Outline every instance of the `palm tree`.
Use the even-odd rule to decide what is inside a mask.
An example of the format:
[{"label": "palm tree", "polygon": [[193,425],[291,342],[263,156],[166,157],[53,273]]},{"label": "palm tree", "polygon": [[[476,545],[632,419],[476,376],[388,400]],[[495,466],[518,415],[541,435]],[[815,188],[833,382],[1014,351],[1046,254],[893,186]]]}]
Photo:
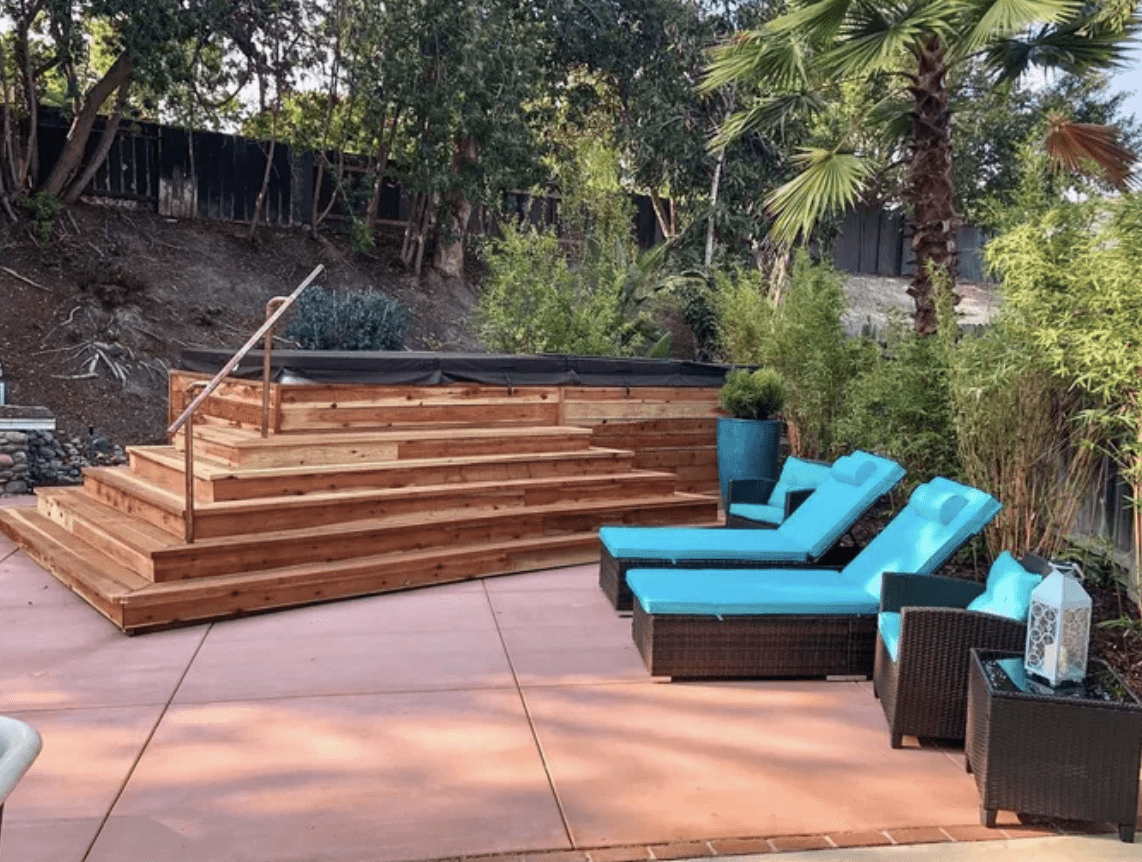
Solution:
[{"label": "palm tree", "polygon": [[[902,191],[910,212],[916,273],[908,290],[915,303],[915,328],[929,334],[937,328],[932,275],[940,269],[954,281],[956,268],[956,234],[959,224],[953,184],[952,112],[949,105],[948,69],[969,61],[984,64],[998,85],[1015,80],[1034,67],[1079,72],[1122,65],[1128,41],[1139,27],[1132,0],[1105,0],[1085,3],[1060,0],[819,0],[803,3],[757,30],[742,32],[717,49],[703,86],[711,90],[731,83],[755,85],[763,95],[724,125],[713,145],[720,146],[747,129],[769,126],[796,105],[819,111],[824,107],[820,89],[851,80],[880,86],[889,81],[891,93],[878,93],[879,122],[906,135],[908,175]],[[808,234],[825,213],[851,205],[878,172],[868,158],[846,150],[844,141],[833,147],[805,149],[793,160],[800,173],[765,200],[775,217],[771,238],[787,247]],[[1072,168],[1093,160],[1111,182],[1123,187],[1135,157],[1115,143],[1116,131],[1110,127],[1070,124],[1053,117],[1048,144],[1055,161]],[[893,118],[884,111],[894,103],[907,107]]]}]

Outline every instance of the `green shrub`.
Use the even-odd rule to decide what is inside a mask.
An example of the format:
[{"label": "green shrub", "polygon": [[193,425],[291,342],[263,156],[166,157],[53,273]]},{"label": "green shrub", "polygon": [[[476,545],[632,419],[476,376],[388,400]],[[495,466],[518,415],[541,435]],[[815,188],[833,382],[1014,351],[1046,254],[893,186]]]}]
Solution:
[{"label": "green shrub", "polygon": [[716,312],[718,337],[723,358],[733,364],[764,364],[770,356],[769,346],[772,335],[772,324],[775,311],[774,303],[769,298],[764,276],[756,270],[734,269],[715,271],[714,278],[714,307]]},{"label": "green shrub", "polygon": [[1085,398],[1047,368],[1039,349],[1002,320],[979,336],[963,337],[951,351],[951,394],[959,457],[968,483],[987,490],[1005,505],[985,533],[989,551],[993,556],[1006,549],[1018,554],[1029,551],[1053,558],[1063,547],[1087,488],[1093,480],[1095,450],[1090,444],[1090,424],[1080,421]]},{"label": "green shrub", "polygon": [[808,457],[826,457],[835,450],[834,429],[844,403],[846,388],[858,372],[872,362],[868,346],[862,340],[846,338],[841,319],[846,304],[841,279],[829,266],[812,263],[807,253],[801,250],[795,255],[789,282],[777,302],[770,298],[763,276],[757,272],[730,271],[717,274],[715,303],[721,344],[726,360],[735,364],[760,364],[778,370],[787,388],[784,415],[793,453]]},{"label": "green shrub", "polygon": [[785,386],[780,374],[771,368],[759,368],[754,370],[736,369],[728,373],[724,383],[719,392],[719,400],[723,408],[736,418],[762,420],[772,419],[781,411],[785,401]]},{"label": "green shrub", "polygon": [[615,334],[620,327],[619,296],[614,284],[592,285],[573,272],[557,237],[551,232],[540,232],[529,226],[505,226],[502,238],[490,243],[484,258],[486,268],[476,313],[477,330],[484,345],[492,351],[515,354],[558,353],[605,355],[618,352]]},{"label": "green shrub", "polygon": [[892,318],[887,329],[886,343],[871,364],[856,377],[848,388],[845,409],[837,421],[836,433],[843,448],[860,448],[879,452],[901,463],[907,469],[912,482],[925,482],[938,475],[954,478],[960,475],[954,421],[949,388],[948,356],[945,344],[938,338],[918,335],[909,320],[900,315]]},{"label": "green shrub", "polygon": [[284,336],[297,342],[301,348],[312,350],[403,350],[405,337],[411,322],[409,310],[402,304],[374,290],[337,292],[316,286],[304,292],[297,301],[296,312],[285,331]]}]

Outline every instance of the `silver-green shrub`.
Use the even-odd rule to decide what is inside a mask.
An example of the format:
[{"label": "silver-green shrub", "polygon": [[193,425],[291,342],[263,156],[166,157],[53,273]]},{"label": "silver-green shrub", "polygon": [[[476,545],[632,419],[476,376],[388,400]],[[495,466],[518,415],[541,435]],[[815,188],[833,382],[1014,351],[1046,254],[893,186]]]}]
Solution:
[{"label": "silver-green shrub", "polygon": [[353,351],[374,350],[403,350],[411,319],[409,310],[401,303],[373,290],[339,292],[315,286],[302,293],[297,302],[295,313],[283,334],[304,349]]}]

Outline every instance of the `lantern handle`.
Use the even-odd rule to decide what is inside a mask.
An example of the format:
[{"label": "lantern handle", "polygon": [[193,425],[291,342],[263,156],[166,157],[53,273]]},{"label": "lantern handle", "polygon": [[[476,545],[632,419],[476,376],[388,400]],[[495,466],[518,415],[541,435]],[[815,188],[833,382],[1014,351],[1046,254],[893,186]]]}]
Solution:
[{"label": "lantern handle", "polygon": [[1080,565],[1076,562],[1059,560],[1050,562],[1051,567],[1065,577],[1069,577],[1081,583],[1085,581],[1085,576]]}]

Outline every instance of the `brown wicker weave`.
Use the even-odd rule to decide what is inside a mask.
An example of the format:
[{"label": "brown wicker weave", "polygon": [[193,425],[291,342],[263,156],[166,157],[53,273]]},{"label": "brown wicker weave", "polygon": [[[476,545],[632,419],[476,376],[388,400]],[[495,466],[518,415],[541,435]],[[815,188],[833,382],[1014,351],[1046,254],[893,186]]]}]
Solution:
[{"label": "brown wicker weave", "polygon": [[1121,840],[1132,843],[1136,824],[1140,758],[1142,754],[1142,704],[1103,663],[1093,659],[1089,666],[1110,672],[1126,698],[1124,703],[996,690],[984,669],[984,663],[998,658],[1021,657],[1022,652],[970,651],[965,755],[967,769],[973,772],[980,795],[981,823],[994,827],[998,808],[1020,813],[1117,824]]},{"label": "brown wicker weave", "polygon": [[875,616],[752,615],[719,617],[704,615],[648,615],[636,601],[633,611],[633,633],[636,644],[651,674],[679,679],[694,678],[718,678],[868,676],[872,673],[875,624]]},{"label": "brown wicker weave", "polygon": [[[875,653],[874,686],[888,722],[892,748],[900,748],[903,735],[963,740],[965,731],[968,650],[973,647],[1001,650],[1022,650],[1026,631],[1024,623],[965,609],[984,589],[983,584],[954,578],[890,574],[882,580],[881,611],[900,611],[902,620],[897,662],[893,662],[879,636]],[[1049,562],[1029,553],[1020,561],[1026,570],[1044,575],[1050,572]]]},{"label": "brown wicker weave", "polygon": [[883,577],[881,610],[901,612],[901,627],[897,661],[892,660],[882,640],[877,636],[874,675],[875,685],[889,728],[891,747],[900,749],[904,735],[962,740],[964,735],[969,647],[1021,650],[1025,637],[1025,624],[989,614],[965,610],[966,605],[983,591],[983,584],[957,578],[892,574]]}]

